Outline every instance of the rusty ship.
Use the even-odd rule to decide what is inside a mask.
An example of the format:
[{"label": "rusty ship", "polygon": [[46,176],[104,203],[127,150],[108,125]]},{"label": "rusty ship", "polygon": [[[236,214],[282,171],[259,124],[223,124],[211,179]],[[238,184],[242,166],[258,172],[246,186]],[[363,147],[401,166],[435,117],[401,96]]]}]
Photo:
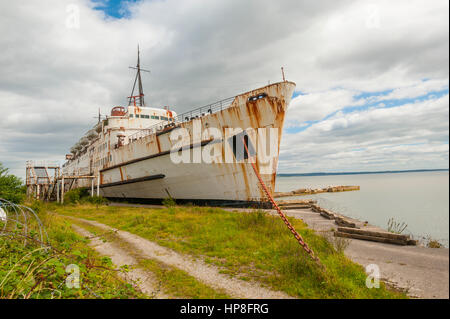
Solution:
[{"label": "rusty ship", "polygon": [[[170,197],[177,201],[204,202],[218,204],[226,204],[261,203],[266,201],[266,197],[249,162],[249,156],[256,162],[261,175],[270,192],[274,191],[280,143],[285,115],[295,88],[295,83],[285,80],[259,88],[180,114],[168,107],[157,108],[146,106],[141,78],[141,70],[138,53],[136,72],[132,93],[128,98],[128,106],[112,106],[111,113],[103,118],[99,116],[99,122],[83,136],[71,149],[62,168],[62,176],[85,175],[96,176],[95,183],[100,195],[112,199],[124,199],[128,201],[156,201]],[[275,150],[269,161],[262,161],[258,152],[261,143],[257,144],[256,138],[258,134],[248,133],[261,128],[271,129],[276,131]],[[175,144],[181,145],[183,150],[194,153],[206,148],[213,151],[212,161],[192,161],[174,162],[172,155]],[[236,145],[243,136],[249,148],[244,150],[244,157],[236,151]],[[90,180],[77,179],[71,188],[82,187],[90,187]],[[181,129],[189,135],[177,141],[172,141],[171,136]],[[201,129],[201,136],[195,136],[195,126]],[[213,128],[224,135],[213,134]],[[227,154],[231,154],[232,161],[226,160]],[[233,133],[229,134],[230,128],[235,129]]]}]

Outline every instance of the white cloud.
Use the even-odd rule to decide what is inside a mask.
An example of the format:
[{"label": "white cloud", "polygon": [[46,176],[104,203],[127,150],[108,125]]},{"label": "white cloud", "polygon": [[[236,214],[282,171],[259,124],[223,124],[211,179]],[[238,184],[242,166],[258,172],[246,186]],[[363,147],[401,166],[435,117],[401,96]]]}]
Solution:
[{"label": "white cloud", "polygon": [[434,79],[425,81],[421,81],[412,85],[397,88],[388,94],[380,97],[376,100],[383,100],[400,99],[409,98],[409,99],[418,97],[426,95],[433,92],[438,92],[447,89],[449,84],[448,79]]},{"label": "white cloud", "polygon": [[293,99],[288,109],[287,118],[288,123],[299,123],[307,121],[316,121],[321,120],[328,115],[344,107],[354,105],[360,105],[364,103],[364,101],[355,101],[353,97],[358,92],[344,89],[335,89],[326,91],[309,93],[304,95],[300,95]]},{"label": "white cloud", "polygon": [[389,108],[381,108],[349,113],[339,112],[332,117],[316,124],[301,132],[294,134],[284,134],[282,144],[282,154],[280,164],[280,171],[287,172],[337,171],[369,170],[402,169],[433,168],[448,168],[449,98],[448,94],[440,98]]},{"label": "white cloud", "polygon": [[[394,94],[411,96],[418,93],[406,91],[425,78],[430,78],[429,84],[448,82],[448,1],[319,1],[208,1],[194,0],[140,1],[131,5],[129,19],[108,19],[102,11],[93,10],[94,4],[87,0],[52,0],[32,1],[18,0],[0,2],[0,110],[4,116],[0,117],[0,159],[16,173],[23,175],[25,160],[38,157],[49,158],[62,157],[69,148],[95,121],[94,117],[99,106],[105,114],[114,105],[124,104],[131,88],[132,73],[127,67],[135,63],[136,45],[141,44],[142,64],[153,72],[144,76],[144,87],[147,97],[146,101],[153,106],[169,105],[181,111],[223,98],[281,79],[280,67],[284,66],[288,80],[296,81],[298,90],[309,93],[294,100],[289,114],[293,123],[320,119],[348,104],[364,103],[352,100],[355,92],[404,88]],[[66,28],[67,4],[76,4],[80,10],[80,29]],[[347,139],[356,139],[349,130]]]}]

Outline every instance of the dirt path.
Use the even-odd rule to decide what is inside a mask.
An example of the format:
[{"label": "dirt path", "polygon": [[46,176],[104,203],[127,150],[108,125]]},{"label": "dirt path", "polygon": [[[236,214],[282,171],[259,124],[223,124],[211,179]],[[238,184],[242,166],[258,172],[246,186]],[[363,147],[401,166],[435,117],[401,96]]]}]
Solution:
[{"label": "dirt path", "polygon": [[[96,237],[90,232],[79,226],[71,224],[75,231],[81,235],[90,239],[89,245],[102,255],[110,257],[114,264],[119,267],[126,265],[133,266],[138,264],[137,260],[122,248],[110,242],[105,242],[98,237]],[[120,273],[120,276],[125,280],[129,282],[133,282],[138,288],[142,292],[151,298],[162,299],[168,298],[168,296],[161,292],[157,280],[151,272],[143,270],[139,268],[131,267],[127,273]]]},{"label": "dirt path", "polygon": [[[113,230],[119,239],[124,242],[129,246],[133,248],[133,254],[138,254],[143,258],[148,258],[156,260],[184,271],[210,287],[223,290],[229,295],[235,298],[256,299],[270,299],[293,298],[282,292],[270,290],[255,283],[240,280],[221,273],[219,268],[207,264],[200,260],[179,253],[138,236],[125,231],[117,230],[98,222],[79,218],[68,217],[107,231]],[[111,257],[116,265],[122,264],[126,261],[130,263],[134,263],[134,257],[131,253],[107,243],[100,244],[96,241],[95,248],[101,253]],[[155,287],[154,283],[150,280],[148,289],[152,291]],[[135,275],[140,278],[139,275],[146,275],[137,273]]]}]

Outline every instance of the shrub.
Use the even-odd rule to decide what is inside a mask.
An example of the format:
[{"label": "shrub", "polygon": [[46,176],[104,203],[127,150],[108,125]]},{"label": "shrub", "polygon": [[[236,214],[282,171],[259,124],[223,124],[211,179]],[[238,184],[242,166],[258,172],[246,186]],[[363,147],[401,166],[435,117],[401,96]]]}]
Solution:
[{"label": "shrub", "polygon": [[29,206],[34,212],[39,213],[43,210],[43,206],[44,206],[42,202],[38,200],[33,200]]},{"label": "shrub", "polygon": [[175,206],[176,204],[175,200],[172,198],[165,198],[162,202],[163,205],[168,208],[171,207]]},{"label": "shrub", "polygon": [[[269,224],[269,218],[268,218],[266,213],[262,210],[256,210],[258,211],[254,211],[238,215],[238,223],[240,228],[243,229],[248,229],[258,227],[263,227]],[[273,225],[269,225],[270,228]]]},{"label": "shrub", "polygon": [[335,250],[338,254],[343,254],[350,243],[350,239],[333,235],[334,231],[334,229],[330,230],[332,231],[327,231],[321,232],[323,237],[327,240],[327,241]]},{"label": "shrub", "polygon": [[[9,298],[23,299],[84,298],[88,299],[97,298],[131,298],[142,297],[142,295],[134,289],[132,284],[124,283],[116,274],[123,270],[114,268],[109,258],[101,257],[87,247],[85,239],[78,235],[72,230],[71,226],[59,217],[53,216],[52,221],[48,225],[47,231],[52,245],[48,247],[42,247],[40,242],[29,240],[25,246],[21,237],[12,235],[6,236],[0,236],[0,299]],[[69,274],[67,266],[77,266],[80,271],[80,287],[68,287],[66,283]]]},{"label": "shrub", "polygon": [[430,240],[427,245],[428,248],[440,248],[443,246],[436,240]]},{"label": "shrub", "polygon": [[105,197],[95,195],[93,196],[84,197],[82,200],[88,203],[95,204],[96,206],[103,205],[109,202],[108,201]]},{"label": "shrub", "polygon": [[426,247],[431,248],[441,248],[443,245],[437,240],[430,237],[432,236],[427,236],[425,239],[426,243]]},{"label": "shrub", "polygon": [[394,218],[390,218],[388,222],[388,231],[392,233],[399,234],[400,234],[407,228],[407,224],[403,222],[402,223],[398,222],[395,221]]},{"label": "shrub", "polygon": [[0,162],[0,198],[10,201],[14,203],[22,203],[25,199],[26,188],[23,186],[22,181],[19,177],[8,173],[8,169],[4,167]]},{"label": "shrub", "polygon": [[71,204],[75,204],[80,203],[80,202],[82,198],[90,196],[89,191],[87,188],[78,188],[71,190],[64,194],[64,203]]}]

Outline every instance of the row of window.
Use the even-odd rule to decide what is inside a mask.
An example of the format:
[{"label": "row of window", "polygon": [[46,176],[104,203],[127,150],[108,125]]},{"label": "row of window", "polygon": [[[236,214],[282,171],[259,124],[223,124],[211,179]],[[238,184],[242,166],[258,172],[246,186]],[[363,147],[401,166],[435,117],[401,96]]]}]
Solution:
[{"label": "row of window", "polygon": [[135,114],[137,115],[130,114],[129,117],[131,118],[135,117],[136,118],[142,118],[147,119],[151,118],[151,119],[167,121],[169,120],[169,118],[164,116],[159,116],[151,115],[151,116],[144,114]]},{"label": "row of window", "polygon": [[107,147],[107,142],[106,142],[102,144],[98,147],[98,152],[100,152],[106,149]]},{"label": "row of window", "polygon": [[110,155],[101,159],[97,160],[94,164],[94,166],[102,166],[106,164],[107,163],[112,161],[112,156],[110,153]]}]

